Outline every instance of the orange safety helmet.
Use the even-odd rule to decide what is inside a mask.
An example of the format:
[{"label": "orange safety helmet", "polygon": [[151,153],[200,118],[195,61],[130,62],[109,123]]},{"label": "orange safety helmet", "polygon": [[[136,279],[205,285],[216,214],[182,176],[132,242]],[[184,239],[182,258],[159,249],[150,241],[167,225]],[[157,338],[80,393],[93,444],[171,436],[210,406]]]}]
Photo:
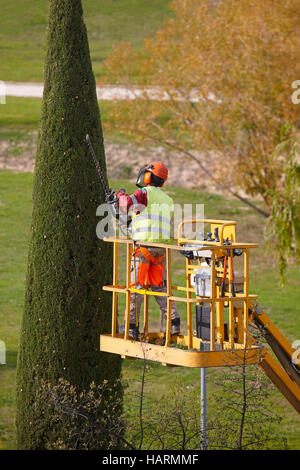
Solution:
[{"label": "orange safety helmet", "polygon": [[136,183],[137,187],[143,187],[150,184],[158,187],[163,186],[164,182],[168,179],[168,169],[165,164],[159,161],[151,163],[143,168],[139,171]]}]

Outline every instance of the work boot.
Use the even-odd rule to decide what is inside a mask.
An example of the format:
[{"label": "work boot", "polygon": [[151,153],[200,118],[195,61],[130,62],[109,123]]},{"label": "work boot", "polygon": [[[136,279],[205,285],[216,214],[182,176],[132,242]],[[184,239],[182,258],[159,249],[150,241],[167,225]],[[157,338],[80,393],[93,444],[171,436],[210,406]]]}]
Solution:
[{"label": "work boot", "polygon": [[[130,324],[129,327],[129,336],[135,339],[138,339],[139,337],[139,327],[134,324]],[[125,324],[124,324],[119,327],[119,334],[125,335]]]},{"label": "work boot", "polygon": [[175,334],[179,335],[180,333],[180,318],[176,318],[171,320],[171,335],[175,335]]}]

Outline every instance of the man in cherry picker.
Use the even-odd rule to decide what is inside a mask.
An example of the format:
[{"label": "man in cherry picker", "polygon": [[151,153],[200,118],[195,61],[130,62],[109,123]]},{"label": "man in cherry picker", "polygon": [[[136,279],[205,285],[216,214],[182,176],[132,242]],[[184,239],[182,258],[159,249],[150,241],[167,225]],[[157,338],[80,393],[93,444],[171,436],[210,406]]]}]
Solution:
[{"label": "man in cherry picker", "polygon": [[[172,219],[174,211],[174,204],[172,199],[161,189],[168,177],[168,169],[162,162],[156,161],[142,168],[138,174],[136,185],[140,188],[131,195],[126,194],[123,189],[116,192],[120,214],[132,213],[131,236],[134,241],[157,243],[172,243],[171,237],[172,231]],[[159,293],[167,293],[166,278],[165,249],[161,247],[140,246],[134,251],[131,267],[131,281],[138,290],[149,286],[152,291]],[[130,321],[129,332],[130,336],[137,338],[139,334],[139,319],[141,307],[143,300],[143,295],[132,292],[130,306]],[[176,304],[172,301],[171,318],[171,335],[180,334],[180,316]],[[155,297],[161,311],[161,315],[167,316],[167,298],[159,295]],[[124,334],[124,324],[120,329],[120,333]]]}]

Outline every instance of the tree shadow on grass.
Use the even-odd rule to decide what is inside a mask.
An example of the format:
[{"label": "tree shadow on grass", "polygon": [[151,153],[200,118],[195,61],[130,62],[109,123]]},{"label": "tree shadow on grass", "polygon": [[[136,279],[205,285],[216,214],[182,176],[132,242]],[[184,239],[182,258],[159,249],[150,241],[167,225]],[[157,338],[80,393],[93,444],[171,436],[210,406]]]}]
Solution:
[{"label": "tree shadow on grass", "polygon": [[6,350],[6,363],[4,364],[0,364],[0,366],[1,370],[10,369],[15,369],[17,365],[17,361],[18,351],[12,350]]}]

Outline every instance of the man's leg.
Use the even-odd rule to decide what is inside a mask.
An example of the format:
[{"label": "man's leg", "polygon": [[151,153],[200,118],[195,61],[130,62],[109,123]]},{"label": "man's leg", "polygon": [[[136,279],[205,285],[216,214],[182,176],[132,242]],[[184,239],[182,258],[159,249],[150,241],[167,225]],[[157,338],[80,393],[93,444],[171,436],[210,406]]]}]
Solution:
[{"label": "man's leg", "polygon": [[[171,313],[171,334],[180,334],[180,315],[177,308],[175,302],[172,302]],[[151,288],[154,292],[165,293],[167,292],[166,268],[166,257],[163,261],[164,266],[163,279],[163,283],[161,286],[157,286],[151,285]],[[161,320],[164,315],[167,319],[167,300],[165,296],[154,296],[157,302],[160,307],[161,315]],[[156,256],[162,255],[161,253],[157,253]]]},{"label": "man's leg", "polygon": [[[131,293],[130,308],[130,325],[138,325],[139,323],[139,318],[140,314],[141,306],[143,302],[143,295],[135,293]],[[134,285],[136,289],[143,289],[143,286],[138,285]]]},{"label": "man's leg", "polygon": [[[175,302],[172,302],[171,313],[171,334],[180,334],[180,316]],[[167,318],[167,300],[165,296],[155,296],[155,298],[160,307],[161,312],[161,316]],[[166,273],[165,258],[164,263],[163,286],[157,286],[151,285],[151,289],[155,292],[166,293],[167,291],[166,277]]]},{"label": "man's leg", "polygon": [[[155,296],[155,298],[160,307],[161,310],[165,317],[166,319],[167,313],[167,300],[165,296]],[[172,302],[171,316],[171,320],[180,319],[180,315],[176,306],[175,302]],[[162,293],[166,293],[167,291],[167,287],[166,285],[160,286],[155,286],[151,285],[151,290],[155,292]]]},{"label": "man's leg", "polygon": [[[143,295],[132,292],[130,298],[130,319],[129,332],[130,336],[134,337],[138,336],[138,329],[140,312],[143,301]],[[130,281],[137,289],[141,289],[144,287],[137,284],[137,276],[139,264],[139,257],[133,257],[131,261],[131,277]],[[125,325],[120,327],[119,332],[120,334],[124,334],[125,330]],[[135,267],[134,265],[135,262]]]},{"label": "man's leg", "polygon": [[[130,307],[130,325],[135,325],[136,327],[139,323],[139,318],[140,314],[141,306],[143,302],[143,295],[132,292],[131,294]],[[138,284],[137,283],[138,271],[140,263],[140,257],[132,257],[131,264],[131,284],[134,284],[135,288],[140,289],[144,287]]]}]

